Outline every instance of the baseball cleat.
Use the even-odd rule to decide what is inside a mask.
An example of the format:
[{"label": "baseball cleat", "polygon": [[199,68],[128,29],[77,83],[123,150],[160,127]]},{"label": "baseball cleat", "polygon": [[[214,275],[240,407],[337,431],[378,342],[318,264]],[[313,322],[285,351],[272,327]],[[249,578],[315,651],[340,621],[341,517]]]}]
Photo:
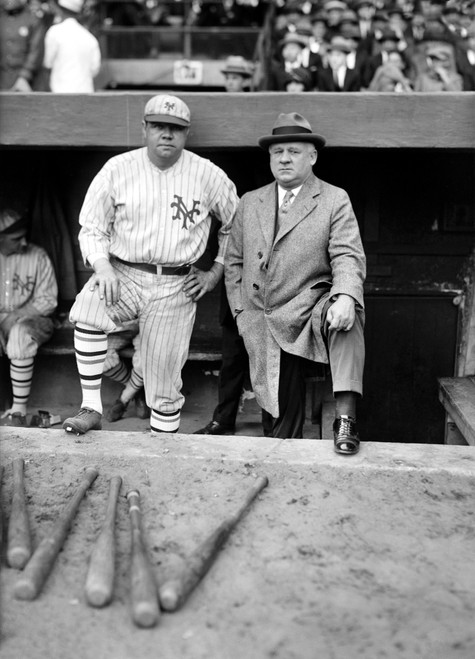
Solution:
[{"label": "baseball cleat", "polygon": [[64,421],[62,426],[65,431],[69,433],[74,433],[77,435],[85,434],[89,430],[102,430],[102,424],[101,422],[102,416],[99,412],[89,408],[81,408],[76,416],[68,418]]}]

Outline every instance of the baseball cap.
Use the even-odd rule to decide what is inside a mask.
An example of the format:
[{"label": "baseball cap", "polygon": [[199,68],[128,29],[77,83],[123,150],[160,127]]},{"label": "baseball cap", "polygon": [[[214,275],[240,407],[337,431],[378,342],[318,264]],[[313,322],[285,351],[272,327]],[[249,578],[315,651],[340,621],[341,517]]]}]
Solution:
[{"label": "baseball cap", "polygon": [[146,104],[144,112],[144,120],[149,121],[167,123],[186,127],[190,126],[190,111],[187,105],[179,98],[171,95],[158,95],[151,98]]},{"label": "baseball cap", "polygon": [[9,234],[21,231],[27,232],[27,221],[26,216],[21,214],[17,211],[12,209],[5,209],[0,211],[0,233]]}]

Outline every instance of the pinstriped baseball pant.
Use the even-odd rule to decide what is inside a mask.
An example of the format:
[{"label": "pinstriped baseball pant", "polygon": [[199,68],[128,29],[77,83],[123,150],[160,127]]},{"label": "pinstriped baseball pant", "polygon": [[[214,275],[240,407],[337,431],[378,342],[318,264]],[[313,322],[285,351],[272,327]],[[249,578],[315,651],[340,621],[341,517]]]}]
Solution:
[{"label": "pinstriped baseball pant", "polygon": [[179,413],[184,403],[184,397],[181,392],[182,385],[181,372],[188,355],[190,340],[196,313],[196,304],[181,291],[185,277],[177,275],[158,275],[144,272],[124,264],[113,262],[113,266],[120,280],[120,300],[110,307],[106,307],[104,300],[100,300],[97,290],[90,291],[90,282],[86,284],[78,295],[70,313],[70,319],[72,323],[78,322],[101,330],[108,334],[125,321],[138,318],[140,340],[139,345],[147,403],[150,408],[164,415]]},{"label": "pinstriped baseball pant", "polygon": [[37,316],[33,316],[28,318],[23,318],[13,325],[8,334],[6,345],[6,353],[10,360],[21,360],[35,357],[38,351],[38,347],[50,339],[53,334],[54,326],[52,319],[48,317]]}]

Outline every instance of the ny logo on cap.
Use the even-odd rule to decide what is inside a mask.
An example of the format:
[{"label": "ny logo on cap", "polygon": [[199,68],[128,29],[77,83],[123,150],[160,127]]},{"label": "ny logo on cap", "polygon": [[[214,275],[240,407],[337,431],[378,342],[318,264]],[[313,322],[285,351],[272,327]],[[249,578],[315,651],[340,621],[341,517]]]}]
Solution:
[{"label": "ny logo on cap", "polygon": [[174,110],[175,110],[175,103],[168,101],[167,100],[164,104],[165,109],[169,111],[170,112]]}]

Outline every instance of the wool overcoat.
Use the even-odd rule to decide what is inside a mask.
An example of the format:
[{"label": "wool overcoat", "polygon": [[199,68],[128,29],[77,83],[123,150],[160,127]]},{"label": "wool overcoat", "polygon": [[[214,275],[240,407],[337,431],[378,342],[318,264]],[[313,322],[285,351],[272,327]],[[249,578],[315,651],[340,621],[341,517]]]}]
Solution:
[{"label": "wool overcoat", "polygon": [[344,190],[327,183],[311,174],[302,187],[287,213],[276,235],[277,186],[275,182],[244,195],[240,201],[230,234],[225,259],[225,282],[231,311],[235,314],[242,309],[235,319],[249,355],[251,380],[258,403],[274,417],[279,417],[278,394],[280,363],[280,349],[316,362],[328,363],[328,354],[321,333],[322,309],[329,296],[344,294],[351,295],[363,309],[363,287],[366,269],[365,257],[358,226],[348,195]]}]

